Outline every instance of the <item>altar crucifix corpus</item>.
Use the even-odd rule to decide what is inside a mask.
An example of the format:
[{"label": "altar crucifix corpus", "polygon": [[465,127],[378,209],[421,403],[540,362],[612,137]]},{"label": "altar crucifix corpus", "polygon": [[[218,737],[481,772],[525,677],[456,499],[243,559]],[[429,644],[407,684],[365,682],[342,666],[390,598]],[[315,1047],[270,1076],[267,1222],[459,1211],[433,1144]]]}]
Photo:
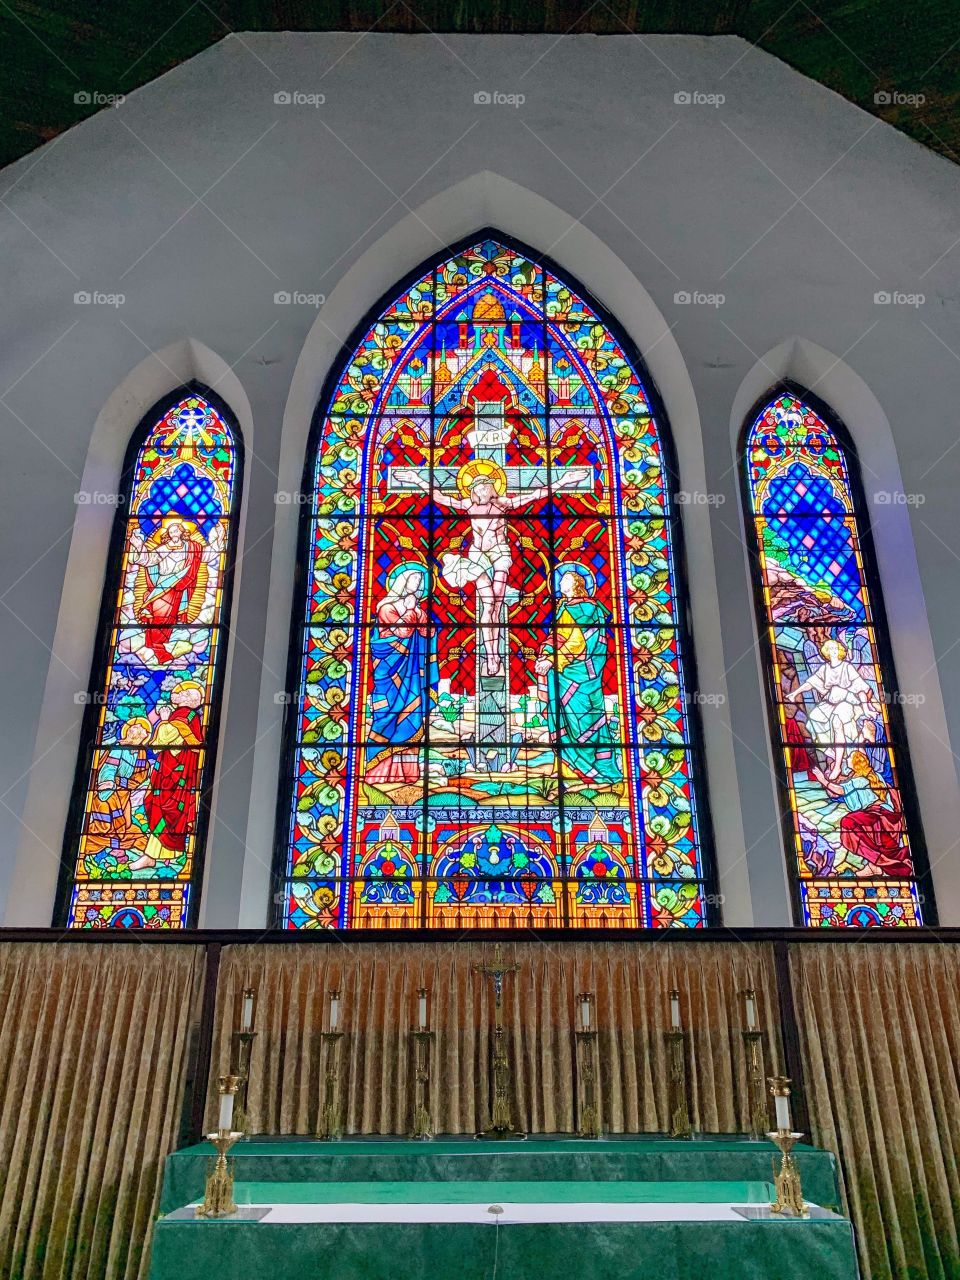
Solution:
[{"label": "altar crucifix corpus", "polygon": [[[463,555],[447,553],[442,556],[442,579],[458,590],[472,583],[476,594],[476,746],[470,753],[474,766],[494,772],[506,769],[512,756],[509,697],[510,649],[506,610],[517,598],[516,590],[507,586],[514,555],[509,539],[507,515],[547,497],[550,491],[546,466],[506,466],[506,449],[514,429],[506,420],[505,401],[475,404],[473,426],[467,434],[473,457],[457,467],[435,467],[432,488],[428,475],[413,467],[390,467],[388,484],[392,492],[423,490],[440,506],[465,514],[470,521],[471,544]],[[552,489],[592,490],[593,478],[589,467],[553,468]]]}]

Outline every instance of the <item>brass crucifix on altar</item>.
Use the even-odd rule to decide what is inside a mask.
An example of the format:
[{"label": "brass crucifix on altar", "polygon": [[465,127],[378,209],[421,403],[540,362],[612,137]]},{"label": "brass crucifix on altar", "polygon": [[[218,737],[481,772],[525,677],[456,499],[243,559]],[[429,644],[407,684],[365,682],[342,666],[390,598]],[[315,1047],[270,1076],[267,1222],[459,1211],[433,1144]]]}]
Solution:
[{"label": "brass crucifix on altar", "polygon": [[504,965],[502,946],[496,943],[493,966],[482,964],[473,966],[474,972],[493,978],[494,1003],[493,1094],[491,1127],[476,1133],[477,1138],[507,1139],[524,1139],[526,1134],[515,1129],[512,1122],[510,1104],[510,1067],[505,1045],[505,1033],[503,1023],[503,984],[505,975],[519,971],[519,963]]}]

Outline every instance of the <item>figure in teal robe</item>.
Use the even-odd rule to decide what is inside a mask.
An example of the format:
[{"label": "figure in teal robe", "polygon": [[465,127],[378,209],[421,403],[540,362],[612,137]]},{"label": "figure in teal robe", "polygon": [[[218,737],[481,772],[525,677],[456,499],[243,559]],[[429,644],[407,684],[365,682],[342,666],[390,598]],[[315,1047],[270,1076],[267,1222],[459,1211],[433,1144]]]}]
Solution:
[{"label": "figure in teal robe", "polygon": [[537,665],[538,674],[545,680],[549,732],[560,740],[562,760],[584,778],[600,785],[620,782],[623,777],[619,750],[613,746],[613,738],[604,703],[603,674],[609,656],[606,629],[611,615],[604,605],[586,595],[584,580],[579,574],[567,571],[560,580],[563,599],[558,608],[556,653],[551,641],[543,647]]}]

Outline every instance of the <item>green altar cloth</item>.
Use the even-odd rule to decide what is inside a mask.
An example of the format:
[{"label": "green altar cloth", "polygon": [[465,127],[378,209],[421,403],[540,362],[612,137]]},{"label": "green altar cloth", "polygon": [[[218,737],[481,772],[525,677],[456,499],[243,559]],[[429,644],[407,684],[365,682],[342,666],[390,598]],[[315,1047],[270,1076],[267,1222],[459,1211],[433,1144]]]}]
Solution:
[{"label": "green altar cloth", "polygon": [[773,1195],[773,1184],[766,1182],[651,1182],[585,1183],[566,1180],[555,1182],[480,1182],[466,1181],[409,1183],[377,1182],[325,1184],[311,1183],[235,1183],[236,1204],[324,1204],[347,1203],[385,1204],[446,1204],[489,1203],[494,1189],[498,1201],[525,1203],[623,1203],[670,1204],[675,1202],[769,1204]]},{"label": "green altar cloth", "polygon": [[[485,1142],[463,1137],[450,1137],[422,1143],[400,1138],[356,1138],[330,1143],[308,1138],[255,1138],[237,1144],[231,1151],[237,1182],[295,1182],[512,1181],[632,1181],[636,1182],[769,1181],[776,1149],[769,1141],[751,1142],[743,1138],[708,1136],[686,1141],[636,1134],[595,1141],[566,1138],[531,1137],[528,1141]],[[209,1144],[203,1143],[172,1153],[166,1160],[160,1208],[166,1214],[202,1196],[206,1168],[214,1152]],[[833,1154],[800,1143],[794,1150],[807,1199],[829,1208],[839,1208],[840,1200]]]},{"label": "green altar cloth", "polygon": [[[335,1185],[258,1183],[236,1185],[237,1203],[286,1205],[293,1216],[286,1221],[160,1219],[155,1230],[150,1280],[257,1280],[397,1280],[483,1280],[494,1273],[517,1280],[644,1280],[654,1273],[658,1280],[752,1280],[857,1280],[851,1225],[844,1218],[749,1220],[733,1216],[729,1203],[768,1203],[771,1187],[761,1182],[583,1183],[567,1179],[550,1183],[473,1182],[464,1180],[446,1184],[374,1182]],[[406,1205],[412,1215],[422,1213],[425,1203],[483,1213],[492,1202],[514,1210],[539,1203],[555,1210],[569,1202],[572,1220],[522,1221],[397,1220]],[[591,1200],[598,1213],[614,1204],[648,1206],[653,1220],[621,1221],[592,1220]],[[336,1221],[337,1213],[363,1210],[369,1208],[369,1220]],[[309,1218],[311,1204],[334,1220],[297,1220],[298,1212]],[[710,1213],[727,1213],[728,1219],[714,1221]],[[391,1221],[378,1220],[377,1215],[393,1213]]]}]

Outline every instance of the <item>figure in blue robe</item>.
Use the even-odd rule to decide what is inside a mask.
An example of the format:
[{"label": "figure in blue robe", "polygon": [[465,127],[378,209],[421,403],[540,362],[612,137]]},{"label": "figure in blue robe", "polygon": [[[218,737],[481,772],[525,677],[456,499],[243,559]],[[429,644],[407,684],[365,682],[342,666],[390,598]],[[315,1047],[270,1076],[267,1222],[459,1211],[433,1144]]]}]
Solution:
[{"label": "figure in blue robe", "polygon": [[366,752],[368,761],[380,757],[366,775],[369,780],[411,782],[420,776],[422,767],[415,754],[391,751],[384,753],[383,746],[418,742],[423,738],[431,693],[437,682],[436,661],[430,651],[423,598],[424,577],[415,568],[400,573],[377,607],[377,624],[372,630],[370,645],[373,671],[373,688],[370,704],[370,743]]}]

